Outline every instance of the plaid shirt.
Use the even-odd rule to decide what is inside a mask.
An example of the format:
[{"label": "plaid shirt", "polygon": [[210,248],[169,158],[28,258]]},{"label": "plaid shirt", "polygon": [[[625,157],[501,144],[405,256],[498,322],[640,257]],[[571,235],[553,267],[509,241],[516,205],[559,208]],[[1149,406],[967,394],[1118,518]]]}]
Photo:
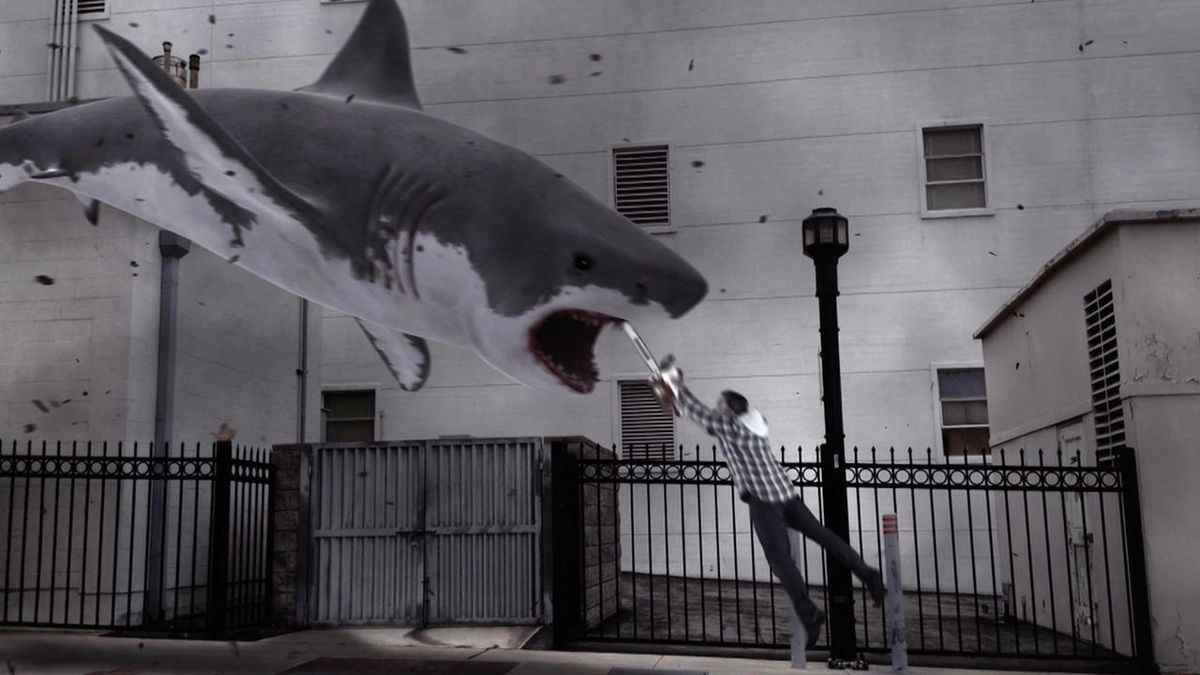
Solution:
[{"label": "plaid shirt", "polygon": [[679,400],[684,411],[690,419],[706,428],[708,433],[717,437],[733,476],[733,482],[740,492],[747,492],[762,501],[775,503],[788,501],[794,497],[793,486],[780,465],[773,459],[767,438],[754,433],[734,417],[718,413],[706,407],[681,383],[679,387]]}]

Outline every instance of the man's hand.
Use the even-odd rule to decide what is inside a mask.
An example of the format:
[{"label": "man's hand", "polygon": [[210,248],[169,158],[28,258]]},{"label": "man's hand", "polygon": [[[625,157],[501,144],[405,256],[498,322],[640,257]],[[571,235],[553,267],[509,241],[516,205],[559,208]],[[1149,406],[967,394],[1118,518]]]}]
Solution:
[{"label": "man's hand", "polygon": [[652,376],[649,380],[654,393],[662,405],[664,411],[673,414],[676,412],[676,399],[672,390],[666,385],[661,376]]}]

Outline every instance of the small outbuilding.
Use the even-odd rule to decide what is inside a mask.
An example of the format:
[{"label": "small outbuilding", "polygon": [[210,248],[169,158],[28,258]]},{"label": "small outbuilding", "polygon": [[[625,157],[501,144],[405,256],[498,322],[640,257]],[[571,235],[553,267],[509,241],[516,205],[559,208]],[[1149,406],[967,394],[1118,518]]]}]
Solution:
[{"label": "small outbuilding", "polygon": [[[1024,448],[1026,461],[1073,462],[1077,454],[1084,465],[1115,463],[1122,447],[1134,448],[1138,468],[1155,657],[1165,670],[1200,670],[1200,581],[1195,572],[1195,547],[1200,535],[1200,310],[1200,209],[1110,211],[1039,270],[1029,283],[974,334],[983,344],[993,459],[1017,463]],[[1094,633],[1102,645],[1119,648],[1130,639],[1127,622],[1110,622],[1090,590],[1103,588],[1106,546],[1091,530],[1100,529],[1099,498],[1080,496],[1077,504],[1063,504],[1060,518],[1037,519],[1049,525],[1018,525],[997,535],[997,562],[1003,562],[1013,604],[1037,624]],[[1048,567],[1061,581],[1058,596],[1075,590],[1069,603],[1023,591],[1035,567]],[[1018,527],[1041,528],[1033,536],[1064,544],[1052,546],[1062,558],[1031,556],[1004,548],[1029,534]],[[1108,510],[1107,518],[1126,517],[1126,513]]]}]

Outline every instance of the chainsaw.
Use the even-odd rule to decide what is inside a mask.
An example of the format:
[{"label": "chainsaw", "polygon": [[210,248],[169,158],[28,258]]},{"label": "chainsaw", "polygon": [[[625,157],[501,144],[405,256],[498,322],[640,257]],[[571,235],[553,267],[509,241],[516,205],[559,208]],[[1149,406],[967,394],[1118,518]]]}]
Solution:
[{"label": "chainsaw", "polygon": [[669,355],[663,363],[666,367],[661,367],[643,340],[630,323],[622,322],[622,329],[638,350],[652,376],[652,381],[651,385],[660,400],[666,398],[667,394],[663,387],[669,390],[673,409],[677,417],[681,412],[679,406],[679,390],[680,374],[678,369],[674,364],[674,357]]}]

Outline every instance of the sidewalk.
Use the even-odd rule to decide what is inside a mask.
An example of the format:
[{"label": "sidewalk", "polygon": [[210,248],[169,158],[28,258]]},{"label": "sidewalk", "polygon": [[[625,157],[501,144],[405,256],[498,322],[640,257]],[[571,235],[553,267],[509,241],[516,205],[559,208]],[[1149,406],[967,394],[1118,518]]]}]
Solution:
[{"label": "sidewalk", "polygon": [[[340,675],[347,673],[503,675],[567,674],[630,675],[646,672],[683,675],[793,672],[786,662],[679,656],[519,650],[534,630],[528,627],[446,628],[415,631],[401,628],[337,629],[299,632],[253,642],[214,642],[105,637],[97,633],[0,630],[0,675],[50,674],[55,675],[135,675],[162,674],[197,675],[251,674]],[[912,668],[913,675],[983,675],[988,671]],[[848,671],[831,671],[814,662],[805,673],[819,674]],[[870,672],[890,672],[886,667],[874,666]]]}]

